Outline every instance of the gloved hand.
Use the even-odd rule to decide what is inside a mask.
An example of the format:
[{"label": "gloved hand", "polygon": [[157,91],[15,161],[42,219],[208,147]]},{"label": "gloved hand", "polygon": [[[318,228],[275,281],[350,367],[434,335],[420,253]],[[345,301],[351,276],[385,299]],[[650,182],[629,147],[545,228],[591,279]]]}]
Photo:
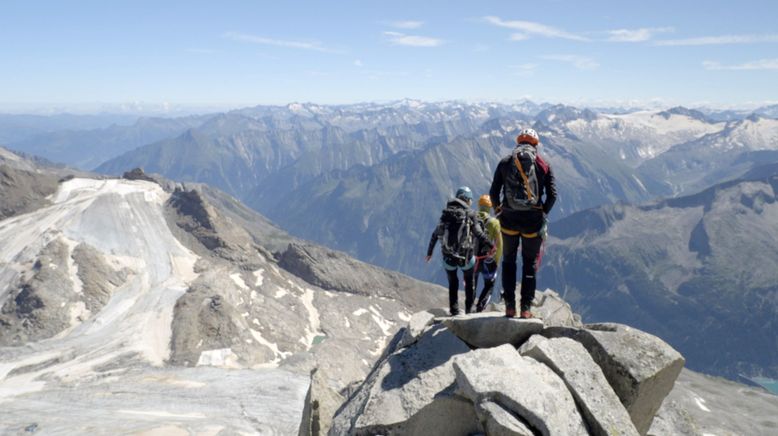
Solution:
[{"label": "gloved hand", "polygon": [[547,239],[548,235],[548,218],[546,214],[544,214],[543,217],[543,224],[539,232],[540,236],[544,241]]}]

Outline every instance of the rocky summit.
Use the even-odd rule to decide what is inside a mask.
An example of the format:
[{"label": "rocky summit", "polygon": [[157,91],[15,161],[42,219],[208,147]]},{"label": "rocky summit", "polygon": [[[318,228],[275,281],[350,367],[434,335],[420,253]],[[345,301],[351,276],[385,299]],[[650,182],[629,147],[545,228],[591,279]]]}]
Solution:
[{"label": "rocky summit", "polygon": [[[778,400],[765,392],[743,386],[736,389],[727,382],[699,375],[683,369],[684,359],[676,350],[657,337],[622,324],[565,325],[560,319],[577,320],[570,308],[552,290],[537,294],[533,309],[537,314],[553,312],[563,316],[529,319],[508,319],[497,312],[451,317],[436,317],[427,311],[414,314],[407,327],[399,332],[366,380],[345,401],[330,422],[318,429],[331,435],[443,435],[648,435],[771,434],[778,424],[778,418],[762,415],[769,410],[778,411]],[[738,411],[727,410],[727,401],[752,404],[762,421],[734,417]],[[719,407],[728,418],[723,418],[706,406],[706,401]]]},{"label": "rocky summit", "polygon": [[[336,414],[329,434],[432,434],[424,432],[435,428],[435,434],[584,435],[645,435],[664,398],[670,391],[685,362],[680,354],[656,337],[624,326],[615,326],[605,334],[595,326],[565,326],[551,320],[506,318],[498,311],[443,319],[415,314],[405,332],[398,333],[392,349]],[[544,312],[543,303],[553,300],[542,293],[536,301],[538,313]],[[427,320],[424,330],[419,332],[418,320]],[[414,329],[415,341],[403,339]],[[569,306],[563,307],[572,316]]]}]

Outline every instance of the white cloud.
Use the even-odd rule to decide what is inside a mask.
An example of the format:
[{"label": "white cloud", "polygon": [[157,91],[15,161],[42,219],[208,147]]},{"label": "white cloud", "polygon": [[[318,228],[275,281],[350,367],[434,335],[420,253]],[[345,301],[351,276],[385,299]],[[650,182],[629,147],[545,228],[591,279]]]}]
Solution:
[{"label": "white cloud", "polygon": [[353,62],[356,67],[360,67],[360,68],[364,66],[363,62],[361,60],[357,59],[358,60],[354,60],[354,62]]},{"label": "white cloud", "polygon": [[689,46],[712,45],[741,44],[768,43],[778,43],[778,34],[765,34],[761,35],[734,35],[710,36],[670,40],[664,40],[656,41],[654,45],[663,46]]},{"label": "white cloud", "polygon": [[529,37],[527,34],[519,33],[514,33],[512,34],[511,34],[509,39],[512,41],[521,41],[529,39]]},{"label": "white cloud", "polygon": [[234,41],[273,46],[289,48],[309,50],[317,51],[327,53],[343,53],[342,51],[323,46],[321,42],[315,41],[282,40],[240,33],[238,32],[228,32],[222,35],[223,37]]},{"label": "white cloud", "polygon": [[671,27],[662,27],[660,28],[650,28],[628,29],[619,29],[608,31],[609,35],[608,41],[617,42],[643,42],[652,39],[656,34],[661,33],[673,32],[675,30]]},{"label": "white cloud", "polygon": [[397,32],[384,32],[384,37],[385,35],[391,44],[416,47],[436,47],[441,45],[445,42],[441,39],[429,37],[413,35],[408,35]]},{"label": "white cloud", "polygon": [[391,27],[402,29],[418,29],[424,25],[424,21],[408,20],[402,20],[400,21],[395,21],[387,23]]},{"label": "white cloud", "polygon": [[763,59],[742,64],[728,65],[722,65],[721,63],[714,61],[707,61],[703,62],[703,67],[708,70],[778,70],[778,57],[773,59]]},{"label": "white cloud", "polygon": [[[526,36],[532,35],[550,38],[557,38],[580,41],[588,41],[587,38],[559,29],[539,23],[527,21],[513,20],[504,20],[495,16],[487,16],[482,19],[488,23],[497,26],[511,29],[519,31]],[[515,41],[527,38],[516,37],[514,33],[510,38]]]},{"label": "white cloud", "polygon": [[599,63],[593,59],[588,57],[576,55],[546,55],[541,57],[544,59],[568,63],[572,65],[576,68],[580,70],[594,70],[599,67]]}]

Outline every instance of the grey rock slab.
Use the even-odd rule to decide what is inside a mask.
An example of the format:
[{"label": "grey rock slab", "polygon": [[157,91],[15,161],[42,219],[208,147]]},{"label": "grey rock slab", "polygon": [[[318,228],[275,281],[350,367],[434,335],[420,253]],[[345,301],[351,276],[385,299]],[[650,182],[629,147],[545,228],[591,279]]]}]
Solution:
[{"label": "grey rock slab", "polygon": [[379,364],[353,396],[341,408],[333,421],[333,426],[330,431],[330,435],[357,434],[374,431],[387,432],[402,432],[414,416],[427,407],[443,392],[455,383],[455,375],[452,365],[453,357],[470,352],[468,346],[441,325],[437,325],[425,332],[414,345],[396,351]]},{"label": "grey rock slab", "polygon": [[654,417],[682,369],[685,361],[681,355],[669,345],[657,337],[622,324],[609,323],[590,325],[583,329],[560,327],[545,328],[543,335],[549,337],[568,337],[581,343],[600,367],[608,381],[629,413],[635,426],[640,434],[646,434]]},{"label": "grey rock slab", "polygon": [[302,420],[299,433],[299,436],[318,436],[327,434],[332,424],[332,418],[345,399],[331,387],[321,370],[315,368],[311,373],[310,387],[306,396]]},{"label": "grey rock slab", "polygon": [[13,280],[6,288],[0,283],[0,346],[17,346],[52,337],[71,326],[70,308],[76,309],[80,297],[73,289],[73,282],[69,273],[68,265],[69,249],[60,237],[50,242],[38,253],[38,257],[28,271],[29,278],[25,280],[24,273],[19,281]]},{"label": "grey rock slab", "polygon": [[631,420],[630,416],[609,384],[602,371],[582,345],[576,341],[568,338],[556,338],[548,340],[537,341],[522,354],[531,357],[549,367],[562,378],[575,399],[592,433],[597,436],[621,435],[626,436],[638,436],[637,430]]},{"label": "grey rock slab", "polygon": [[528,350],[532,349],[540,343],[549,340],[549,339],[545,337],[540,334],[536,334],[532,336],[519,347],[518,350],[521,355],[524,356]]},{"label": "grey rock slab", "polygon": [[[471,402],[465,398],[445,392],[435,397],[433,401],[418,412],[400,429],[387,429],[386,434],[418,435],[420,436],[435,435],[467,436],[483,433],[483,428]],[[362,434],[370,435],[383,433],[379,428],[374,429],[365,429]]]},{"label": "grey rock slab", "polygon": [[578,314],[574,313],[569,303],[565,301],[553,290],[548,289],[536,292],[532,306],[532,311],[537,317],[541,318],[546,326],[582,327],[582,323]]},{"label": "grey rock slab", "polygon": [[475,350],[465,355],[454,357],[454,367],[458,391],[476,404],[486,400],[495,402],[513,414],[520,417],[535,431],[543,435],[588,435],[584,421],[576,407],[575,402],[562,379],[546,366],[532,359],[524,358],[510,345],[503,345],[495,348]]},{"label": "grey rock slab", "polygon": [[435,317],[435,315],[427,311],[421,311],[412,315],[407,327],[404,330],[398,346],[400,348],[404,348],[411,345],[417,341],[420,336],[427,328],[433,324]]},{"label": "grey rock slab", "polygon": [[476,408],[477,413],[483,424],[487,435],[514,436],[534,436],[532,430],[518,418],[512,414],[501,405],[491,401],[485,401],[478,404]]},{"label": "grey rock slab", "polygon": [[536,319],[507,318],[500,313],[488,312],[447,318],[443,319],[443,324],[463,341],[475,348],[488,348],[495,347],[505,344],[511,344],[518,347],[531,336],[542,331],[544,326],[543,321]]}]

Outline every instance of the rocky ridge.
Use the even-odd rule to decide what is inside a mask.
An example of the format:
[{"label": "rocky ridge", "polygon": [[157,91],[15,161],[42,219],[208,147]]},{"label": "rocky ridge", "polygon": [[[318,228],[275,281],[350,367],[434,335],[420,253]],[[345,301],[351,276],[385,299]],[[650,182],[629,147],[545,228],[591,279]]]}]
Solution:
[{"label": "rocky ridge", "polygon": [[[778,419],[768,415],[778,409],[778,399],[763,391],[713,379],[683,369],[684,358],[660,338],[622,324],[602,324],[582,325],[568,306],[552,291],[540,292],[532,308],[541,319],[505,319],[498,311],[469,316],[437,317],[427,311],[414,314],[407,327],[399,332],[367,378],[341,406],[331,421],[319,415],[316,425],[321,434],[340,435],[396,434],[501,435],[635,435],[771,434],[778,424]],[[753,401],[754,419],[735,418],[736,410],[723,412],[727,417],[711,413],[704,398],[726,411],[726,402],[733,402],[735,409]],[[545,316],[552,312],[558,314],[561,307],[569,321],[561,322]],[[306,415],[302,424],[310,426],[310,416]]]},{"label": "rocky ridge", "polygon": [[[413,312],[444,302],[444,289],[355,261],[347,256],[291,238],[220,193],[197,185],[171,183],[135,170],[122,179],[66,178],[40,207],[0,221],[0,399],[4,406],[0,432],[17,432],[29,428],[55,433],[79,433],[93,427],[108,429],[106,417],[94,412],[103,409],[114,418],[109,427],[120,433],[155,431],[167,434],[184,431],[240,433],[273,432],[289,434],[298,430],[311,369],[320,368],[320,383],[337,392],[364,378],[391,338]],[[201,396],[224,399],[221,405],[189,400]],[[292,258],[305,251],[306,257],[282,266],[277,259]],[[371,281],[340,280],[348,273]],[[276,254],[271,251],[284,239],[288,244]],[[40,406],[51,412],[41,417]],[[247,386],[237,387],[242,376]]]}]

